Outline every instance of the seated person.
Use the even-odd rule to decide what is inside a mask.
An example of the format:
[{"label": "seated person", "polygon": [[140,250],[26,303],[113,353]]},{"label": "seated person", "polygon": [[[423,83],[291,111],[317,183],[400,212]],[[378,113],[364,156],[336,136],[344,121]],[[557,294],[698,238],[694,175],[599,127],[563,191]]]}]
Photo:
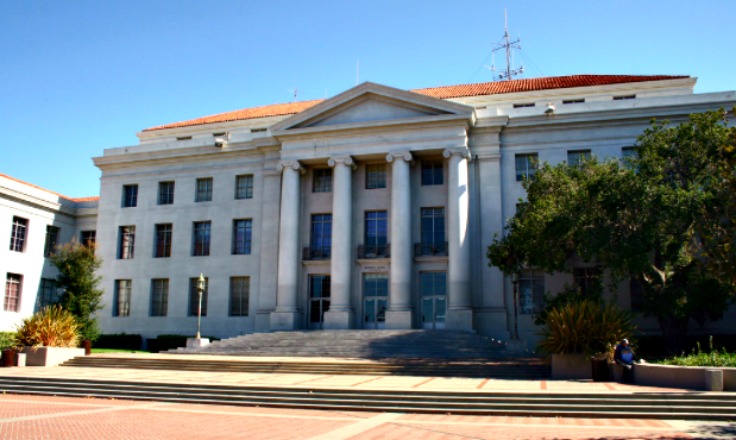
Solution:
[{"label": "seated person", "polygon": [[616,347],[614,355],[614,360],[616,363],[624,368],[623,373],[623,382],[628,383],[633,383],[633,371],[632,371],[634,360],[634,353],[632,348],[631,348],[627,339],[623,339]]}]

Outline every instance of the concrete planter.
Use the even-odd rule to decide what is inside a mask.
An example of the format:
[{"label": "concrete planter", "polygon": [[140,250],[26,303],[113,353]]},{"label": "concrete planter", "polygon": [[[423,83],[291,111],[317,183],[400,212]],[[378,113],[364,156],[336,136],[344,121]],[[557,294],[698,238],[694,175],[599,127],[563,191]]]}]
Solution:
[{"label": "concrete planter", "polygon": [[579,354],[552,354],[551,359],[551,375],[552,379],[592,379],[592,365],[590,356]]},{"label": "concrete planter", "polygon": [[26,354],[26,366],[55,366],[75,357],[80,356],[84,356],[85,352],[84,348],[47,347],[24,347],[21,352]]},{"label": "concrete planter", "polygon": [[635,384],[643,385],[714,391],[736,391],[736,368],[712,367],[693,367],[649,364],[637,364],[634,368]]}]

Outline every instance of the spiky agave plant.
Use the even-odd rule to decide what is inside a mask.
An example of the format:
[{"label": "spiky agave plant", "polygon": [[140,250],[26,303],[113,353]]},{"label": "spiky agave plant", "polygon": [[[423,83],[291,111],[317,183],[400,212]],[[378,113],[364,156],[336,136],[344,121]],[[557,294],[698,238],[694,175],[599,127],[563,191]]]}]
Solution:
[{"label": "spiky agave plant", "polygon": [[30,317],[25,319],[22,324],[18,329],[16,335],[16,341],[18,345],[36,347],[40,346],[57,347],[75,347],[79,344],[78,324],[74,316],[59,305],[52,305],[44,308]]}]

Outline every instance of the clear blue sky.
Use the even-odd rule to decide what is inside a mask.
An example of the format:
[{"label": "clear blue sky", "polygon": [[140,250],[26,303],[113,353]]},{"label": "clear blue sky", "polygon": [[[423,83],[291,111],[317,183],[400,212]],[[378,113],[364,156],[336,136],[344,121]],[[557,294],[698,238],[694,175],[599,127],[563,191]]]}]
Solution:
[{"label": "clear blue sky", "polygon": [[[515,62],[525,66],[525,77],[577,74],[685,74],[699,77],[696,93],[736,89],[734,46],[736,39],[736,0],[681,1],[625,0],[608,1],[384,0],[253,1],[75,0],[2,0],[0,10],[0,172],[73,197],[98,195],[100,174],[90,160],[108,148],[137,144],[136,132],[148,127],[253,106],[292,101],[292,90],[297,87],[299,100],[330,97],[355,85],[358,60],[361,82],[367,80],[405,89],[488,81],[493,74],[482,66],[491,63],[491,49],[503,36],[504,8],[508,9],[510,35],[523,41]],[[494,62],[501,67],[504,60],[498,55]]]}]

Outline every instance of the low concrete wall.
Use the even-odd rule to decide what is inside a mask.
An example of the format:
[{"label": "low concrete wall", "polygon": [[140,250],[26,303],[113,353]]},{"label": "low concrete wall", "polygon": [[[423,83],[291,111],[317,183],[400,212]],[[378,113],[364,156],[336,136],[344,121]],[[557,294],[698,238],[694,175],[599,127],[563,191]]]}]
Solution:
[{"label": "low concrete wall", "polygon": [[24,347],[21,352],[26,354],[26,366],[55,366],[75,357],[80,356],[84,356],[85,352],[83,348],[46,347],[45,347]]},{"label": "low concrete wall", "polygon": [[663,387],[682,388],[698,390],[707,390],[706,379],[706,370],[723,370],[723,385],[724,391],[736,391],[736,368],[706,367],[694,367],[648,364],[637,364],[634,368],[635,383],[638,385],[659,386]]},{"label": "low concrete wall", "polygon": [[592,379],[592,365],[590,356],[574,354],[551,354],[551,379]]}]

